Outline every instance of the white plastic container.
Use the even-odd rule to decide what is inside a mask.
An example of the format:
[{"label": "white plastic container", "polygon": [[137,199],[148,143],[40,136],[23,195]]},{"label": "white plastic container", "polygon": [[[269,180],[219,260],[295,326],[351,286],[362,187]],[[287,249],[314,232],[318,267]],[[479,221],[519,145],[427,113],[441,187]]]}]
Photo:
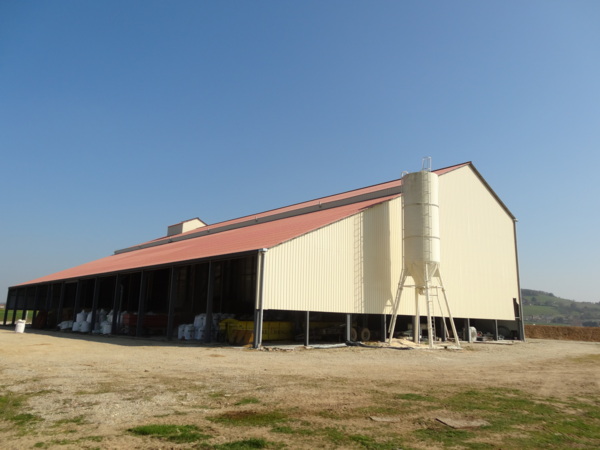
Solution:
[{"label": "white plastic container", "polygon": [[477,331],[475,327],[472,326],[467,329],[466,327],[464,330],[464,340],[468,342],[475,342],[477,339]]},{"label": "white plastic container", "polygon": [[15,332],[18,333],[23,333],[25,329],[26,320],[18,320],[16,321]]}]

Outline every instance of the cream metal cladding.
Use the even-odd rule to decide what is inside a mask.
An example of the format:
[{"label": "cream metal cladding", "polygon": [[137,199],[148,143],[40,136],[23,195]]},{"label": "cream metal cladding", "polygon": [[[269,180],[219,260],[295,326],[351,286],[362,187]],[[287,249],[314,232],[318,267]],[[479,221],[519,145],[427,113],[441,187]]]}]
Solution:
[{"label": "cream metal cladding", "polygon": [[[359,213],[274,247],[265,254],[264,309],[350,313],[389,314],[399,279],[402,264],[401,219],[401,197],[371,207]],[[460,317],[514,320],[512,298],[518,298],[513,219],[468,165],[440,176],[441,273],[446,287],[453,317]],[[399,314],[414,315],[414,290],[408,287],[403,293]]]},{"label": "cream metal cladding", "polygon": [[439,177],[440,191],[441,272],[451,305],[452,314],[456,317],[485,318],[503,320],[514,320],[513,298],[519,299],[515,240],[513,219],[485,185],[470,166],[466,166]]},{"label": "cream metal cladding", "polygon": [[264,309],[380,314],[390,308],[401,264],[401,252],[391,250],[400,247],[400,227],[401,199],[397,198],[371,207],[359,213],[272,248],[266,253],[265,266]]}]

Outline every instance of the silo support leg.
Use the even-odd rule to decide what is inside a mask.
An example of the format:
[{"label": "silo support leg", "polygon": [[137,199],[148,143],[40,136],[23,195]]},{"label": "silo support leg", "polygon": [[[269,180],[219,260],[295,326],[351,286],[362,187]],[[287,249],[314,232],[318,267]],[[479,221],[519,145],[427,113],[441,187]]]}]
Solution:
[{"label": "silo support leg", "polygon": [[421,332],[420,321],[419,298],[419,290],[416,286],[414,291],[415,295],[415,315],[413,321],[413,342],[416,344],[420,344],[420,338]]},{"label": "silo support leg", "polygon": [[393,309],[390,322],[388,343],[391,344],[396,323],[397,316],[399,308],[400,302],[401,297],[404,285],[407,277],[404,270],[403,270],[400,278],[396,294],[396,297],[394,301]]},{"label": "silo support leg", "polygon": [[449,317],[452,330],[456,345],[458,348],[462,348],[460,346],[459,338],[456,329],[454,320],[452,314],[450,310],[449,304],[447,299],[446,292],[441,276],[439,278],[446,307],[448,312],[448,317]]},{"label": "silo support leg", "polygon": [[432,318],[432,303],[430,293],[430,288],[428,276],[427,265],[425,271],[426,276],[425,280],[425,291],[427,310],[427,318],[428,340],[428,346],[430,349],[434,349],[434,344],[435,334],[433,329]]}]

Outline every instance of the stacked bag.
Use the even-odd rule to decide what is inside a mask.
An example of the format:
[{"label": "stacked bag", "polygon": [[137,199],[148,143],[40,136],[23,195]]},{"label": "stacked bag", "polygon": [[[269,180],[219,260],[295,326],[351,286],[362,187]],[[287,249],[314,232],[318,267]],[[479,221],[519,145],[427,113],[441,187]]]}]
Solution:
[{"label": "stacked bag", "polygon": [[84,310],[77,314],[75,321],[64,321],[58,324],[58,325],[61,330],[70,329],[75,332],[80,332],[85,333],[90,332],[98,334],[111,334],[112,328],[112,323],[113,311],[109,311],[108,315],[104,309],[100,309],[97,314],[94,330],[91,329],[92,316],[92,312],[87,312]]},{"label": "stacked bag", "polygon": [[[193,324],[181,324],[178,328],[178,339],[183,340],[197,340],[201,341],[205,340],[208,336],[206,336],[207,315],[205,313],[195,316]],[[233,318],[234,314],[213,313],[212,317],[211,338],[212,342],[218,339],[219,331],[219,323],[223,320]]]}]

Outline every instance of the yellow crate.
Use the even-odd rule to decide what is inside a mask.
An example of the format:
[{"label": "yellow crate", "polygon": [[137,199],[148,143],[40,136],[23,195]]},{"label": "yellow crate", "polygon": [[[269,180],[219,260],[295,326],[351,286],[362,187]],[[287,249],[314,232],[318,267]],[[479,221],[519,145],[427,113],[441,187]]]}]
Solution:
[{"label": "yellow crate", "polygon": [[293,322],[273,321],[271,322],[264,322],[263,327],[263,340],[289,340],[293,339]]},{"label": "yellow crate", "polygon": [[[263,322],[263,332],[262,336],[263,340],[292,340],[294,330],[292,322],[275,321]],[[235,338],[241,334],[237,331],[254,331],[254,321],[240,321],[233,319],[225,319],[218,324],[221,331],[225,332],[226,337],[228,342],[233,343],[238,339]]]},{"label": "yellow crate", "polygon": [[225,319],[219,322],[219,330],[225,332],[227,331],[230,325],[236,323],[240,321],[230,318],[229,319]]}]

